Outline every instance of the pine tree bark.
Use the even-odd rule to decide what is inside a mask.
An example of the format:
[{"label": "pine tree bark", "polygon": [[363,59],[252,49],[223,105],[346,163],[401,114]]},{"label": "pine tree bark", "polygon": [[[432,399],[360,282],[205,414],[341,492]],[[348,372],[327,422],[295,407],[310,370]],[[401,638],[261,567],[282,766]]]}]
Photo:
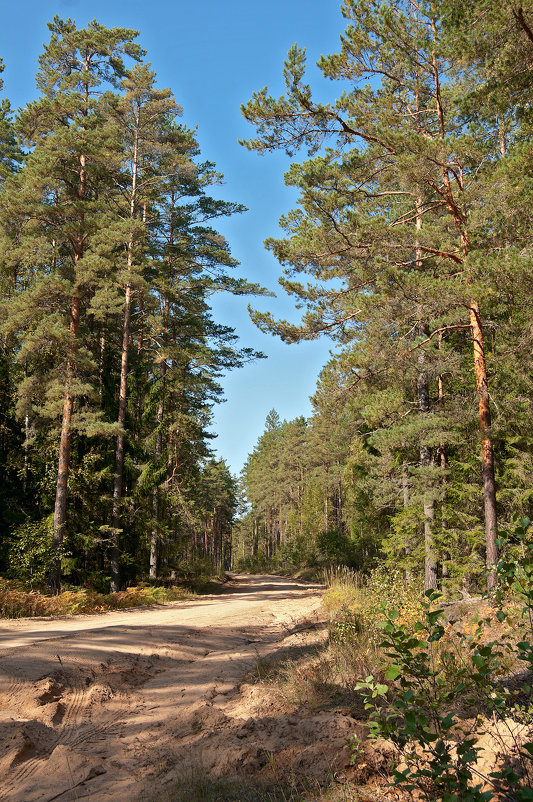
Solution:
[{"label": "pine tree bark", "polygon": [[[120,585],[120,568],[119,564],[120,556],[121,504],[123,485],[125,427],[127,400],[127,382],[132,299],[133,289],[129,280],[125,290],[125,303],[121,357],[121,364],[118,418],[119,432],[117,436],[115,459],[115,472],[113,492],[112,531],[112,543],[110,564],[111,574],[111,592],[118,592]],[[139,110],[136,119],[132,165],[132,185],[130,203],[130,221],[134,219],[136,207],[139,131]],[[133,233],[127,245],[127,269],[130,274],[133,263]]]},{"label": "pine tree bark", "polygon": [[[159,489],[157,485],[153,489],[152,507],[153,515],[150,543],[150,560],[149,575],[151,579],[157,579],[158,540],[159,504]],[[162,455],[162,436],[161,427],[163,422],[164,410],[164,398],[166,367],[166,361],[163,360],[160,367],[161,383],[161,398],[159,402],[156,417],[158,430],[156,436],[154,454],[154,460],[157,467]],[[168,310],[168,299],[166,303]]]},{"label": "pine tree bark", "polygon": [[[434,505],[434,498],[430,482],[425,476],[423,479],[425,486],[423,501],[424,527],[424,552],[425,556],[424,571],[424,590],[437,589],[437,562],[434,547],[433,534],[435,514]],[[419,411],[424,415],[429,414],[429,386],[426,372],[420,372],[418,376],[418,397]],[[431,449],[421,441],[419,449],[421,470],[430,468],[432,461]]]},{"label": "pine tree bark", "polygon": [[[409,505],[409,482],[408,463],[405,457],[402,461],[402,474],[401,479],[403,508],[407,509]],[[406,580],[411,578],[411,569],[409,563],[410,556],[412,551],[412,545],[408,537],[404,547],[404,552],[406,561],[405,576]],[[401,445],[404,450],[406,449],[406,443],[404,440]]]},{"label": "pine tree bark", "polygon": [[[81,301],[79,293],[72,295],[69,328],[70,337],[69,356],[67,364],[66,387],[63,407],[58,464],[58,471],[54,512],[52,546],[52,557],[49,580],[50,588],[58,593],[61,583],[61,560],[60,551],[65,532],[67,513],[68,478],[69,474],[71,439],[71,423],[74,404],[74,397],[71,390],[71,383],[75,368],[75,357],[78,346]],[[84,215],[82,211],[79,220],[79,234],[74,249],[74,282],[77,282],[78,265],[83,253],[84,237],[83,233]],[[77,196],[79,201],[85,201],[87,188],[86,157],[82,153],[79,157],[79,182]],[[85,110],[88,106],[88,91],[86,88]]]},{"label": "pine tree bark", "polygon": [[[437,562],[435,554],[433,535],[435,514],[434,501],[434,495],[432,485],[427,476],[423,476],[424,487],[423,502],[424,530],[424,590],[437,589]],[[425,417],[429,414],[430,409],[429,398],[429,384],[425,364],[425,354],[421,347],[418,353],[418,363],[419,371],[417,379],[418,404],[420,413]],[[419,238],[422,225],[422,198],[418,197],[416,201],[416,238],[415,249],[417,270],[422,268],[422,254]],[[422,471],[429,469],[432,463],[431,449],[422,440],[419,445],[420,465]],[[427,327],[421,326],[421,332],[425,333]]]},{"label": "pine tree bark", "polygon": [[61,584],[61,563],[60,550],[64,537],[66,522],[68,482],[70,459],[71,435],[71,424],[74,402],[74,397],[69,386],[71,380],[73,376],[73,358],[77,349],[77,339],[79,331],[80,309],[80,300],[79,296],[73,296],[71,304],[69,331],[71,336],[70,351],[70,357],[67,367],[67,385],[63,407],[58,465],[58,472],[54,512],[52,547],[52,561],[49,584],[51,589],[58,592]]},{"label": "pine tree bark", "polygon": [[485,518],[486,556],[488,575],[488,591],[493,591],[497,584],[496,566],[498,561],[496,490],[493,445],[491,435],[491,415],[481,317],[477,301],[473,300],[470,304],[470,318],[473,341],[476,384],[478,397],[482,452],[482,466]]},{"label": "pine tree bark", "polygon": [[[159,502],[159,488],[154,485],[152,505],[153,518],[150,542],[149,575],[151,579],[156,579],[157,575],[158,542]],[[162,434],[161,429],[164,413],[164,399],[165,395],[167,363],[165,354],[160,366],[161,394],[156,417],[158,429],[155,444],[154,457],[156,466],[161,458],[162,452]],[[167,295],[165,302],[163,320],[163,346],[166,350],[168,343],[168,322],[170,311],[170,302]],[[172,247],[174,243],[174,228],[171,214],[169,237],[169,252],[168,259],[169,275],[171,275],[173,263]],[[146,222],[146,204],[144,204],[143,219]],[[174,201],[174,195],[171,200]]]},{"label": "pine tree bark", "polygon": [[[474,366],[479,408],[479,415],[482,450],[482,459],[484,514],[486,543],[486,561],[488,573],[488,588],[491,592],[497,584],[496,566],[498,559],[496,494],[494,456],[491,432],[491,416],[481,316],[478,302],[473,298],[469,307],[473,346]],[[442,165],[441,172],[448,209],[460,236],[462,252],[465,260],[470,250],[470,241],[467,226],[466,212],[460,208],[453,195],[448,169]],[[433,58],[433,67],[440,138],[444,138],[444,110],[441,97],[437,62],[435,52]],[[459,191],[464,192],[461,170],[458,174]],[[505,142],[500,142],[501,153],[505,154]],[[435,38],[435,26],[433,26]]]},{"label": "pine tree bark", "polygon": [[120,585],[120,571],[119,567],[120,553],[120,530],[121,522],[120,505],[122,496],[125,434],[124,433],[127,399],[127,379],[128,359],[131,313],[131,287],[127,285],[125,295],[125,311],[123,325],[123,335],[121,357],[121,369],[119,397],[118,423],[121,429],[117,437],[115,456],[115,472],[113,494],[113,522],[111,559],[110,563],[111,573],[111,592],[118,592]]},{"label": "pine tree bark", "polygon": [[259,542],[258,521],[256,517],[254,517],[253,522],[253,530],[252,553],[252,557],[256,557],[258,552]]},{"label": "pine tree bark", "polygon": [[[446,445],[445,441],[440,441],[438,452],[438,462],[440,466],[442,474],[441,480],[442,486],[441,513],[441,528],[444,533],[447,527],[445,511],[446,497],[446,472],[447,468]],[[444,379],[441,373],[438,377],[438,389],[437,404],[439,412],[443,412],[444,408]],[[449,577],[449,568],[448,563],[450,559],[450,553],[446,550],[442,556],[442,578],[445,579]],[[438,343],[439,351],[442,350],[443,337],[442,332],[439,335]]]}]

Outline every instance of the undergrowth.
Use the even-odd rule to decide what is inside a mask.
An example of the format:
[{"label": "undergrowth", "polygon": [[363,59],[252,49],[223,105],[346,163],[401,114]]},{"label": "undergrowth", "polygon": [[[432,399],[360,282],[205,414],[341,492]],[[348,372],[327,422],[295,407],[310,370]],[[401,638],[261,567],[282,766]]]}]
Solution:
[{"label": "undergrowth", "polygon": [[[392,605],[382,604],[381,640],[379,646],[386,658],[384,678],[370,675],[356,684],[355,689],[362,692],[373,738],[393,742],[397,752],[397,764],[393,772],[393,783],[416,798],[438,802],[488,802],[495,799],[511,802],[531,802],[533,798],[533,735],[531,723],[533,660],[533,546],[528,535],[529,519],[519,519],[512,537],[498,540],[503,555],[498,565],[498,590],[485,617],[478,617],[478,622],[448,620],[441,605],[442,595],[433,589],[425,592],[420,619],[411,627],[401,621],[401,612]],[[517,604],[522,615],[521,621],[516,618]]]},{"label": "undergrowth", "polygon": [[[304,660],[285,660],[275,671],[270,667],[263,680],[274,685],[283,698],[295,706],[319,707],[346,705],[354,717],[367,722],[376,750],[389,752],[391,781],[404,798],[437,802],[487,802],[494,799],[509,802],[533,802],[533,543],[528,531],[529,519],[520,519],[511,535],[498,543],[503,554],[498,566],[499,586],[497,597],[451,603],[434,590],[423,594],[417,582],[406,582],[400,573],[375,571],[364,584],[360,576],[346,569],[330,571],[323,603],[329,614],[329,643],[321,652]],[[356,739],[353,744],[354,764],[358,761],[364,745]],[[324,793],[315,799],[328,799]]]},{"label": "undergrowth", "polygon": [[349,782],[340,784],[331,778],[324,787],[303,777],[293,777],[292,781],[282,780],[267,782],[254,781],[249,778],[231,777],[212,778],[199,769],[194,769],[186,776],[179,779],[165,792],[160,792],[149,802],[205,802],[380,802],[387,797],[377,789],[373,790],[372,797]]},{"label": "undergrowth", "polygon": [[7,618],[81,614],[144,606],[187,598],[192,593],[180,587],[132,587],[118,593],[104,594],[85,589],[67,590],[57,595],[48,596],[37,591],[27,591],[12,581],[0,579],[0,617]]},{"label": "undergrowth", "polygon": [[211,778],[200,770],[191,772],[189,776],[179,779],[167,793],[165,797],[157,796],[158,802],[186,802],[241,802],[302,802],[309,799],[309,789],[304,790],[297,785],[261,783],[239,778]]}]

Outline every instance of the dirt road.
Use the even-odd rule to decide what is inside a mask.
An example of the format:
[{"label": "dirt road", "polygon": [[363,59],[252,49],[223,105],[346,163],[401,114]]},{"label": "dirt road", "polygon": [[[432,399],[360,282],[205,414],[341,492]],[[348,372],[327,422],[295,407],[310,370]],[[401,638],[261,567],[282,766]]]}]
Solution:
[{"label": "dirt road", "polygon": [[301,628],[299,622],[315,618],[320,604],[319,586],[271,576],[234,576],[225,593],[152,608],[55,619],[30,619],[0,622],[0,801],[5,802],[68,802],[85,798],[123,802],[149,796],[150,778],[170,772],[189,747],[193,749],[199,732],[206,727],[214,730],[229,718],[224,711],[246,672],[262,657],[275,651]]}]

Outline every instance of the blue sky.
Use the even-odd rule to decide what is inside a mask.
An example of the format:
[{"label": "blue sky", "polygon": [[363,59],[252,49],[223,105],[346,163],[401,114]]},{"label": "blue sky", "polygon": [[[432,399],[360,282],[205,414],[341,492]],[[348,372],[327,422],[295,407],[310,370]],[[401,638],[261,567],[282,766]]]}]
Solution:
[{"label": "blue sky", "polygon": [[[270,0],[266,4],[244,0],[176,0],[90,0],[26,0],[23,5],[3,3],[0,36],[0,56],[5,60],[4,93],[16,108],[35,97],[34,79],[39,54],[50,36],[46,24],[55,15],[74,18],[80,28],[95,17],[102,25],[131,27],[140,31],[139,40],[158,77],[159,86],[170,87],[184,110],[183,119],[190,127],[197,126],[202,158],[214,161],[226,180],[220,196],[245,204],[250,210],[216,226],[228,239],[242,275],[275,291],[278,298],[255,300],[259,309],[269,309],[277,316],[297,320],[291,301],[276,284],[281,267],[263,247],[264,238],[278,234],[278,217],[296,203],[294,193],[284,186],[283,175],[289,161],[278,153],[261,157],[238,145],[237,139],[251,137],[253,130],[240,115],[240,105],[266,83],[274,94],[282,92],[282,62],[292,42],[307,47],[312,83],[330,97],[334,90],[313,65],[321,54],[336,51],[343,26],[338,0]],[[310,414],[309,396],[313,393],[318,373],[328,358],[331,341],[324,340],[287,346],[272,336],[260,332],[250,323],[244,298],[220,298],[213,304],[216,320],[234,327],[243,344],[264,352],[269,358],[230,373],[222,382],[227,401],[215,408],[214,430],[219,435],[213,443],[219,455],[226,459],[234,473],[238,473],[261,432],[269,409],[275,408],[283,419]]]}]

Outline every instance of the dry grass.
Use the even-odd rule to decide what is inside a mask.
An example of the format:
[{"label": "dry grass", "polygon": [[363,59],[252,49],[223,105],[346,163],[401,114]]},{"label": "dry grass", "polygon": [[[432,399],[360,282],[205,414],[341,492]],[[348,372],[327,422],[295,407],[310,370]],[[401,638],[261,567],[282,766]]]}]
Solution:
[{"label": "dry grass", "polygon": [[190,775],[177,781],[173,788],[169,789],[164,796],[158,795],[157,800],[168,802],[231,802],[239,800],[239,802],[300,802],[314,798],[307,795],[309,791],[297,786],[292,787],[288,785],[259,783],[249,779],[233,778],[211,778],[200,770],[193,770]]},{"label": "dry grass", "polygon": [[35,591],[27,591],[10,582],[0,579],[0,617],[7,618],[66,615],[89,613],[143,606],[186,598],[192,594],[180,587],[135,587],[113,594],[103,594],[84,589],[76,590],[68,590],[60,594],[51,596]]},{"label": "dry grass", "polygon": [[181,778],[169,789],[163,792],[159,791],[157,797],[151,799],[152,802],[179,802],[379,802],[391,799],[386,790],[375,787],[371,790],[357,787],[352,782],[343,782],[333,779],[324,787],[301,778],[293,778],[292,782],[281,781],[268,783],[241,778],[210,778],[199,769],[191,771],[188,777]]}]

